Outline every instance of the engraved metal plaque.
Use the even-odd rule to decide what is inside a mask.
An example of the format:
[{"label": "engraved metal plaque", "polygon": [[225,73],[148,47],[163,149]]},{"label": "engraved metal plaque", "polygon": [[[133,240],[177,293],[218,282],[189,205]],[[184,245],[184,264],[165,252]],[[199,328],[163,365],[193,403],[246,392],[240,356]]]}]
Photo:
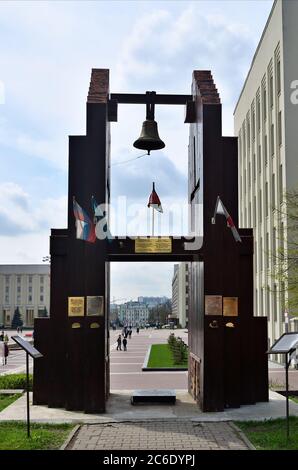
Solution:
[{"label": "engraved metal plaque", "polygon": [[238,316],[238,297],[224,297],[223,300],[223,315],[226,316]]},{"label": "engraved metal plaque", "polygon": [[104,314],[104,297],[102,296],[87,296],[87,309],[86,307],[87,316],[103,316]]},{"label": "engraved metal plaque", "polygon": [[151,237],[149,238],[137,238],[135,241],[135,253],[172,253],[172,239],[168,237]]},{"label": "engraved metal plaque", "polygon": [[81,328],[81,324],[77,322],[73,322],[75,323],[72,323],[71,328],[73,329],[77,329]]},{"label": "engraved metal plaque", "polygon": [[68,297],[68,316],[84,316],[84,297]]},{"label": "engraved metal plaque", "polygon": [[216,295],[206,295],[205,298],[205,315],[222,315],[222,296]]},{"label": "engraved metal plaque", "polygon": [[94,322],[90,324],[90,329],[96,329],[100,328],[100,327],[99,323],[95,322]]}]

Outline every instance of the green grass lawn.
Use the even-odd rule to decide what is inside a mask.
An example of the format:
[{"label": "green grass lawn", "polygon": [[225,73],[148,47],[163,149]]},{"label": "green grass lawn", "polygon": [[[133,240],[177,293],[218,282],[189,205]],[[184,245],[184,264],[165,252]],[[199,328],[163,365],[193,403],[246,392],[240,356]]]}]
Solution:
[{"label": "green grass lawn", "polygon": [[50,449],[48,450],[59,449],[67,437],[70,431],[75,426],[72,424],[43,424],[31,423],[31,437],[27,439],[27,430],[25,422],[2,422],[0,425],[0,450],[43,450]]},{"label": "green grass lawn", "polygon": [[289,396],[290,399],[295,402],[298,403],[298,396]]},{"label": "green grass lawn", "polygon": [[0,393],[0,412],[16,400],[21,396],[21,394],[5,395],[1,395]]},{"label": "green grass lawn", "polygon": [[259,450],[298,450],[298,417],[290,417],[290,435],[289,440],[287,443],[286,432],[286,420],[284,419],[267,420],[266,422],[237,422],[236,424],[245,434],[255,447]]},{"label": "green grass lawn", "polygon": [[187,360],[184,364],[174,364],[173,356],[168,344],[155,344],[152,345],[149,359],[147,367],[152,368],[161,367],[174,368],[187,368],[188,366]]}]

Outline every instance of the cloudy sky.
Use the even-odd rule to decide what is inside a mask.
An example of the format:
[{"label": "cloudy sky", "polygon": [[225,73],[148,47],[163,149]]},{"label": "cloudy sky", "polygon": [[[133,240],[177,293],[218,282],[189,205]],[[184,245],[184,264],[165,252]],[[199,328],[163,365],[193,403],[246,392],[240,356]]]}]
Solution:
[{"label": "cloudy sky", "polygon": [[[0,263],[39,263],[49,250],[49,232],[51,227],[60,228],[66,227],[66,212],[68,135],[84,134],[85,130],[85,106],[91,68],[110,68],[111,92],[144,92],[152,89],[160,93],[189,93],[193,69],[211,69],[223,103],[223,135],[233,135],[233,110],[273,2],[269,0],[199,1],[66,1],[0,2]],[[187,190],[187,156],[188,126],[183,123],[183,107],[157,107],[156,112],[160,135],[167,145],[164,150],[124,165],[116,163],[138,156],[140,152],[131,146],[139,134],[146,113],[142,106],[120,106],[118,123],[112,123],[112,202],[116,216],[112,217],[112,233],[119,234],[126,230],[124,218],[116,218],[119,211],[119,197],[126,197],[128,205],[135,204],[139,211],[134,221],[144,233],[148,214],[146,203],[154,180],[165,211],[165,220],[172,204],[186,204]],[[172,264],[114,264],[112,268],[112,298],[134,298],[139,295],[171,295]],[[178,232],[185,231],[185,221],[176,216],[172,230]],[[167,227],[161,224],[161,233],[167,233]]]}]

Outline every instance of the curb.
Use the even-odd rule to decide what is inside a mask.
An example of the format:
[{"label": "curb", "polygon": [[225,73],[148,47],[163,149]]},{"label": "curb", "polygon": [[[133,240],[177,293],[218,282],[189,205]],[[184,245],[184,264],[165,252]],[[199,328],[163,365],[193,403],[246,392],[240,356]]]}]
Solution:
[{"label": "curb", "polygon": [[142,368],[142,371],[145,371],[143,370],[147,369],[147,367],[151,351],[152,345],[150,345],[145,356]]},{"label": "curb", "polygon": [[247,437],[243,432],[234,422],[230,422],[230,426],[236,431],[239,436],[247,446],[248,446],[249,450],[256,450],[256,449],[252,443],[251,443]]},{"label": "curb", "polygon": [[75,436],[79,430],[81,426],[81,424],[79,424],[75,426],[66,439],[59,449],[60,450],[66,450],[67,446],[69,445],[71,441]]}]

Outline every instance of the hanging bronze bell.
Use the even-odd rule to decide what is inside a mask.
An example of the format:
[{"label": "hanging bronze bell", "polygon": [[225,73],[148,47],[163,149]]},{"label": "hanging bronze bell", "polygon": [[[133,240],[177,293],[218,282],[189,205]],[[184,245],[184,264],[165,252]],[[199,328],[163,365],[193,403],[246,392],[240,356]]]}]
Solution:
[{"label": "hanging bronze bell", "polygon": [[158,132],[157,121],[150,119],[146,119],[143,123],[141,133],[139,138],[134,142],[133,146],[139,149],[146,150],[149,155],[151,150],[157,150],[161,149],[165,147],[165,143],[160,139]]}]

